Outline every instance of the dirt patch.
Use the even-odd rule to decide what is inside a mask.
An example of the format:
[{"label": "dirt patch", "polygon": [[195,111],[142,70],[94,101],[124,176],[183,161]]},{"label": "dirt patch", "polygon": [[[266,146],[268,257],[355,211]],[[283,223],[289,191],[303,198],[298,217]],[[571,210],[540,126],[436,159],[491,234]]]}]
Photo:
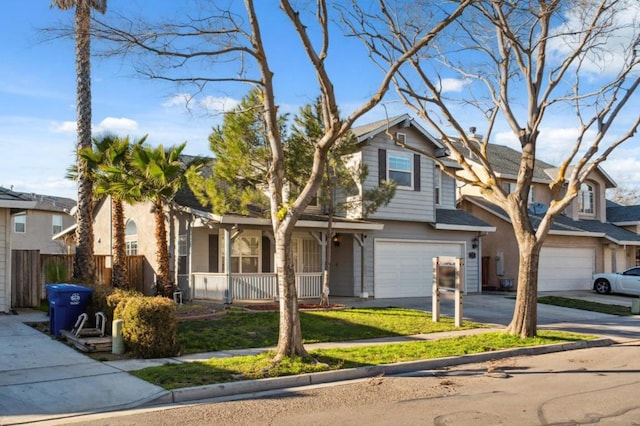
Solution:
[{"label": "dirt patch", "polygon": [[218,306],[211,304],[185,304],[177,306],[176,317],[177,321],[198,320],[212,318],[224,315],[226,313],[223,307]]},{"label": "dirt patch", "polygon": [[[319,304],[307,303],[302,303],[298,305],[300,310],[323,310],[344,309],[346,305],[338,304],[330,304],[326,306],[323,306]],[[244,308],[249,310],[256,311],[279,311],[279,303],[265,303],[263,304],[253,304],[243,305]]]}]

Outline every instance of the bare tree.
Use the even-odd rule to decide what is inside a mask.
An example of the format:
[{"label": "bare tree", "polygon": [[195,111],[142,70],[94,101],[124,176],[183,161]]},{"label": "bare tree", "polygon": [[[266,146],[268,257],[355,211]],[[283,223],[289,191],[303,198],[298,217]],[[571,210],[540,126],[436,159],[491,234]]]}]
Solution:
[{"label": "bare tree", "polygon": [[623,186],[619,186],[612,190],[611,189],[611,194],[608,194],[608,197],[615,203],[626,206],[637,205],[640,201],[640,189],[636,187]]},{"label": "bare tree", "polygon": [[[639,124],[637,87],[640,83],[638,7],[636,2],[609,0],[535,0],[514,1],[478,0],[432,44],[411,57],[395,76],[394,81],[399,98],[436,131],[464,172],[447,171],[455,178],[480,189],[485,198],[505,210],[511,220],[519,249],[519,264],[516,307],[508,329],[511,334],[527,337],[536,336],[537,327],[537,290],[539,254],[543,243],[556,217],[563,212],[577,195],[583,182],[619,145],[633,137]],[[353,33],[366,44],[374,61],[385,69],[421,35],[424,21],[419,17],[420,6],[410,10],[386,8],[382,17],[360,9],[353,13],[344,13],[343,20]],[[552,198],[549,208],[536,228],[530,220],[527,202],[539,145],[555,143],[539,137],[542,127],[550,126],[556,112],[573,110],[576,141],[563,153],[557,174],[550,185]],[[522,150],[515,191],[509,194],[504,191],[487,155],[487,147],[496,128],[501,125],[510,129]],[[466,133],[468,117],[481,118],[486,124],[481,139]],[[459,95],[446,90],[450,82],[469,90]],[[625,108],[631,112],[631,119],[621,120]],[[467,161],[473,155],[474,163]]]},{"label": "bare tree", "polygon": [[[307,356],[302,340],[291,248],[291,240],[296,222],[320,186],[327,154],[336,141],[346,134],[356,120],[377,105],[390,87],[392,77],[404,62],[429,43],[441,31],[457,18],[471,0],[459,1],[451,10],[440,13],[441,18],[408,46],[405,52],[392,60],[382,74],[377,91],[344,119],[340,117],[332,78],[326,65],[330,52],[330,42],[333,38],[330,16],[332,12],[324,0],[317,0],[312,15],[305,9],[297,9],[290,1],[280,0],[279,7],[297,35],[300,50],[296,61],[306,61],[313,69],[317,88],[308,90],[312,93],[319,93],[324,132],[317,140],[310,176],[296,199],[287,201],[283,190],[285,186],[285,152],[278,122],[278,108],[274,84],[274,75],[298,69],[291,61],[284,69],[276,70],[272,68],[261,24],[278,12],[271,6],[259,5],[263,15],[258,14],[253,0],[244,0],[244,10],[236,3],[226,10],[215,9],[214,2],[202,2],[201,16],[189,16],[184,23],[172,22],[158,25],[144,24],[140,21],[121,22],[116,26],[103,23],[98,30],[100,37],[116,42],[122,52],[139,51],[154,54],[158,62],[139,69],[150,77],[181,83],[195,83],[200,91],[205,91],[210,84],[237,82],[260,88],[264,119],[271,157],[267,179],[276,255],[275,263],[278,280],[280,299],[279,339],[275,361],[287,356]],[[200,75],[189,70],[197,65]],[[271,46],[277,50],[283,46]],[[236,67],[229,72],[230,65]]]}]

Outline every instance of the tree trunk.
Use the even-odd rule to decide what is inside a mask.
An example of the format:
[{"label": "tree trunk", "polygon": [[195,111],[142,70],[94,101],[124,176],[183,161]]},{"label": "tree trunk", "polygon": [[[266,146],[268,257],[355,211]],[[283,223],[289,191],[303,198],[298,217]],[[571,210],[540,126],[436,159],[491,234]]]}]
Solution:
[{"label": "tree trunk", "polygon": [[125,228],[124,217],[124,209],[122,201],[118,200],[112,198],[113,224],[114,239],[113,248],[112,283],[113,287],[127,289],[129,288],[127,269],[126,258]]},{"label": "tree trunk", "polygon": [[[91,109],[90,64],[90,10],[87,2],[78,2],[75,15],[77,94],[77,140],[76,153],[85,148],[91,148],[92,144],[91,133],[91,124],[92,118]],[[74,259],[74,277],[83,282],[92,284],[95,279],[95,271],[93,253],[93,183],[86,162],[77,155],[78,181],[77,222],[76,239],[77,247]]]},{"label": "tree trunk", "polygon": [[280,313],[279,336],[277,352],[273,362],[279,362],[282,358],[297,356],[307,357],[308,354],[302,343],[302,333],[300,321],[297,293],[295,283],[295,276],[291,246],[291,233],[285,229],[281,229],[275,234],[276,254],[276,268],[278,283],[280,302]]},{"label": "tree trunk", "polygon": [[535,236],[528,235],[524,238],[518,238],[519,256],[519,268],[518,273],[516,303],[512,320],[507,329],[510,334],[516,335],[524,338],[535,337],[537,333],[537,298],[539,258],[541,245],[535,242]]},{"label": "tree trunk", "polygon": [[156,234],[158,271],[156,282],[156,286],[158,295],[168,297],[172,297],[173,289],[173,284],[170,271],[170,259],[168,250],[167,235],[163,206],[162,202],[154,202],[154,207]]}]

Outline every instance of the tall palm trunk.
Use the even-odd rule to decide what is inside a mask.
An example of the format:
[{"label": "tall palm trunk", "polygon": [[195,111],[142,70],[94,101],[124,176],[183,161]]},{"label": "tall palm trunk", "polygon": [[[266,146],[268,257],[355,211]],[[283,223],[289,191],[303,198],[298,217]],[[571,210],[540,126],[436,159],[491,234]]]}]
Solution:
[{"label": "tall palm trunk", "polygon": [[157,248],[156,252],[158,265],[158,273],[156,281],[157,294],[167,297],[172,297],[173,289],[173,284],[170,271],[170,260],[167,241],[167,234],[163,204],[161,200],[157,200],[154,204],[155,224],[155,228]]},{"label": "tall palm trunk", "polygon": [[129,288],[128,275],[126,259],[125,225],[124,220],[124,209],[122,201],[114,198],[112,198],[112,208],[113,214],[112,223],[114,235],[114,243],[112,274],[112,283],[113,287],[127,289]]},{"label": "tall palm trunk", "polygon": [[[75,13],[76,57],[77,89],[77,142],[76,153],[83,149],[90,149],[92,145],[91,132],[92,113],[91,108],[90,50],[90,7],[88,3],[82,1],[77,3]],[[74,261],[74,277],[80,281],[89,283],[94,281],[95,277],[93,250],[93,183],[90,171],[87,164],[81,157],[77,155],[78,183],[77,222],[76,238],[77,246]]]}]

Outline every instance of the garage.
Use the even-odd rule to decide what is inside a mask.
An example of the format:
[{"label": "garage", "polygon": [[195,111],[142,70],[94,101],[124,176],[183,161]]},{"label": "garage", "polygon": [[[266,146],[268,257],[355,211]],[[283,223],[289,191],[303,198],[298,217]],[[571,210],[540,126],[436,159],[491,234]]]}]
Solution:
[{"label": "garage", "polygon": [[593,248],[572,248],[543,247],[540,255],[539,268],[538,291],[545,291],[587,290],[591,289],[591,279],[594,272],[595,260],[595,252]]},{"label": "garage", "polygon": [[463,255],[464,244],[457,242],[439,242],[415,240],[386,240],[376,239],[374,253],[374,297],[379,298],[422,297],[431,296],[433,277],[432,258],[439,256],[448,256],[459,257]]}]

